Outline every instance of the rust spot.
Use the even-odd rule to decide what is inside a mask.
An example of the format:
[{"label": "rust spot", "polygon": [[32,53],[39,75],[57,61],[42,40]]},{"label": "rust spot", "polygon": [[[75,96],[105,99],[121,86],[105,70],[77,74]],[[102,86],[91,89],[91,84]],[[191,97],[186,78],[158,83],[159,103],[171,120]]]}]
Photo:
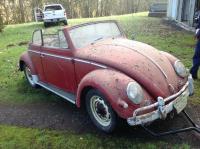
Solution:
[{"label": "rust spot", "polygon": [[139,65],[133,65],[137,68],[139,68]]},{"label": "rust spot", "polygon": [[118,78],[114,80],[117,82],[120,80]]}]

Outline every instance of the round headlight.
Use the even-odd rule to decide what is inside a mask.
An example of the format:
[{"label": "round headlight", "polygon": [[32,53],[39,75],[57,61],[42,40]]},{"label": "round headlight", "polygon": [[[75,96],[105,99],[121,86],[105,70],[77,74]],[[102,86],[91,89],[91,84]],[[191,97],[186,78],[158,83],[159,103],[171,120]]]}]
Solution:
[{"label": "round headlight", "polygon": [[129,99],[135,104],[140,104],[143,99],[143,91],[141,87],[138,83],[134,82],[130,82],[127,87],[127,94]]},{"label": "round headlight", "polygon": [[178,60],[174,63],[174,68],[177,74],[178,75],[182,77],[186,77],[188,74],[188,73],[183,63]]}]

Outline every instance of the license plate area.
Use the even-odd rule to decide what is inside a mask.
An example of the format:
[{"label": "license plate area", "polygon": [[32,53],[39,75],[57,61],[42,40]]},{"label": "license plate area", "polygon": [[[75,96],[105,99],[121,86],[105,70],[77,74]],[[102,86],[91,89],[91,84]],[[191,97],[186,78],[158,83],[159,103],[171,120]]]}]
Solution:
[{"label": "license plate area", "polygon": [[187,104],[187,100],[189,95],[189,90],[187,89],[186,91],[182,93],[179,97],[177,97],[173,104],[173,105],[175,109],[178,114],[185,108]]}]

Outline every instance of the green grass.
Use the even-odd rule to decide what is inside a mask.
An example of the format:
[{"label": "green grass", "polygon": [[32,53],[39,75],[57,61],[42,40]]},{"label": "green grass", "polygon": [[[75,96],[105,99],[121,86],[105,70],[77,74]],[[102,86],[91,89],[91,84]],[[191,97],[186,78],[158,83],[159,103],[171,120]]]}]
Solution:
[{"label": "green grass", "polygon": [[72,132],[68,132],[64,131],[61,132],[57,131],[44,130],[27,128],[14,127],[4,126],[0,126],[0,148],[5,149],[26,149],[30,148],[41,149],[45,148],[68,149],[109,149],[113,148],[114,149],[124,149],[143,148],[147,149],[166,148],[172,148],[177,149],[175,148],[187,149],[190,147],[189,146],[185,144],[174,145],[172,144],[160,141],[155,141],[151,142],[143,140],[143,142],[140,140],[132,138],[133,139],[129,139],[118,136],[102,136],[94,134],[76,134]]},{"label": "green grass", "polygon": [[[93,134],[87,134],[81,135],[70,132],[64,132],[17,127],[5,126],[0,126],[0,148],[17,148],[21,149],[26,148],[173,148],[190,148],[186,145],[175,145],[160,141],[148,141],[140,139],[129,139],[118,136],[110,136],[104,137]],[[28,23],[26,24],[10,25],[6,26],[4,32],[0,34],[0,103],[15,104],[21,104],[41,102],[50,102],[53,100],[58,100],[60,98],[43,89],[32,89],[25,80],[23,73],[18,71],[18,61],[21,53],[27,49],[27,46],[18,46],[19,42],[30,41],[33,30],[37,28],[43,28],[43,23]],[[192,66],[191,60],[193,53],[193,47],[195,43],[193,38],[193,34],[188,32],[177,30],[166,24],[163,24],[161,19],[147,17],[147,13],[140,13],[132,15],[115,16],[89,19],[77,19],[69,20],[69,24],[72,25],[90,21],[110,19],[114,19],[119,21],[129,39],[133,33],[136,34],[136,40],[147,43],[161,50],[169,52],[181,59],[188,68]],[[197,91],[200,89],[200,82],[198,79],[195,83],[195,95],[190,100],[191,103],[196,104],[200,104],[200,92]]]}]

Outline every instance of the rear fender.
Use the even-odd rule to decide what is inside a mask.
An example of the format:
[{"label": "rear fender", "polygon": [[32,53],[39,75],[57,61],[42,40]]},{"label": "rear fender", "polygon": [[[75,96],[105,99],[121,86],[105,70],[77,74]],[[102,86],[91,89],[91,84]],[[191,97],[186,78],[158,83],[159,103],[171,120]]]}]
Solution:
[{"label": "rear fender", "polygon": [[32,75],[36,75],[36,72],[33,64],[32,63],[31,59],[27,51],[23,53],[20,58],[19,63],[19,70],[22,71],[23,71],[24,67],[24,64],[26,64],[31,70]]}]

